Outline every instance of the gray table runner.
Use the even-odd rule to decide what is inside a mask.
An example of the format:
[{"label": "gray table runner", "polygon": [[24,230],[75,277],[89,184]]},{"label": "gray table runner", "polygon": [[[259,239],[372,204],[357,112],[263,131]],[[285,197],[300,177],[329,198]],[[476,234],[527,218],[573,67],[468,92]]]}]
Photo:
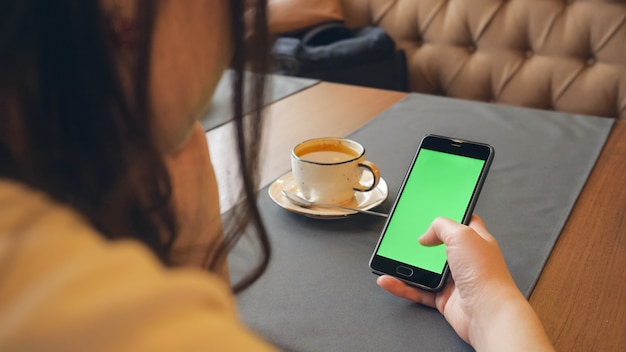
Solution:
[{"label": "gray table runner", "polygon": [[[411,94],[349,137],[366,145],[368,159],[378,164],[389,187],[389,198],[377,209],[388,213],[421,137],[427,132],[489,143],[495,147],[495,159],[474,213],[481,216],[500,244],[515,281],[526,296],[530,295],[553,246],[604,144],[613,123],[610,119],[503,106],[415,94]],[[454,332],[438,312],[390,295],[377,287],[368,267],[368,261],[385,220],[359,214],[343,220],[317,220],[286,212],[270,201],[265,187],[260,193],[259,204],[271,238],[274,250],[272,261],[265,275],[247,291],[239,296],[240,315],[247,324],[285,350],[306,351],[448,351],[471,350]]]},{"label": "gray table runner", "polygon": [[[231,79],[232,71],[227,70],[223,75],[217,87],[208,111],[200,120],[205,131],[218,127],[232,119],[231,98]],[[265,104],[275,102],[288,96],[319,83],[318,80],[277,75],[269,75],[267,79],[268,84],[266,92]],[[250,80],[251,74],[246,72],[246,79]],[[251,111],[247,108],[246,113]]]}]

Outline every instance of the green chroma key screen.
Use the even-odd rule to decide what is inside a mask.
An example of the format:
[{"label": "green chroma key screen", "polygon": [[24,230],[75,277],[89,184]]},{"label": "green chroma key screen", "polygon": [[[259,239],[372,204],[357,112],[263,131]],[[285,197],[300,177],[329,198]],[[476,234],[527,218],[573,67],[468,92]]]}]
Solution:
[{"label": "green chroma key screen", "polygon": [[429,247],[421,245],[417,239],[425,232],[436,217],[443,216],[461,222],[468,206],[482,170],[485,160],[462,156],[426,149],[421,149],[412,169],[377,252],[378,255],[430,271],[439,274],[443,272],[446,260],[445,249],[444,245]]}]

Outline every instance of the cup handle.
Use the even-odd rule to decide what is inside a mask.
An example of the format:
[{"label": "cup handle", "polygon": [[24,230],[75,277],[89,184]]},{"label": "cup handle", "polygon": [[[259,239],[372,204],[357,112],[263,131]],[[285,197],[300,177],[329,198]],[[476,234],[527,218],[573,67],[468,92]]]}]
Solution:
[{"label": "cup handle", "polygon": [[359,162],[359,167],[361,167],[365,169],[371,173],[373,177],[373,181],[371,185],[371,186],[360,185],[363,187],[359,188],[354,188],[355,191],[365,192],[373,190],[378,184],[380,179],[380,172],[378,167],[373,163],[369,161],[364,161],[360,163]]}]

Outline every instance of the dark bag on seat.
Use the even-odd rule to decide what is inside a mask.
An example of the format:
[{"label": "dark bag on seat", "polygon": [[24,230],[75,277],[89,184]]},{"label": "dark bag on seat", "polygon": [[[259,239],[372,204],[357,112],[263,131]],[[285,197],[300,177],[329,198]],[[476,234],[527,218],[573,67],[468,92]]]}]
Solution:
[{"label": "dark bag on seat", "polygon": [[282,36],[277,39],[273,48],[273,53],[276,64],[275,72],[280,74],[319,79],[332,82],[360,85],[378,88],[407,91],[407,73],[404,52],[396,50],[393,40],[379,27],[364,27],[353,30],[349,29],[340,23],[326,23],[300,33],[289,36]]}]

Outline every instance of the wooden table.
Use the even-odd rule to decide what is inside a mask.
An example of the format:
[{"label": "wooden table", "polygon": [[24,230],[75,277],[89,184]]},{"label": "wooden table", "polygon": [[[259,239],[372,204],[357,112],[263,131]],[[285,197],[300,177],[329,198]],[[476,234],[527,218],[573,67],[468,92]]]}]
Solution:
[{"label": "wooden table", "polygon": [[[557,350],[564,351],[616,351],[626,345],[626,282],[624,272],[626,268],[626,120],[618,120],[596,165],[585,186],[530,298],[530,302],[536,310]],[[260,189],[290,169],[289,153],[292,146],[303,139],[331,135],[346,136],[403,98],[405,93],[327,83],[321,83],[315,86],[272,104],[267,109],[264,141],[261,153],[262,164]],[[220,188],[222,211],[229,209],[238,198],[237,191],[227,180],[232,175],[236,174],[231,153],[232,126],[226,125],[206,133]]]}]

